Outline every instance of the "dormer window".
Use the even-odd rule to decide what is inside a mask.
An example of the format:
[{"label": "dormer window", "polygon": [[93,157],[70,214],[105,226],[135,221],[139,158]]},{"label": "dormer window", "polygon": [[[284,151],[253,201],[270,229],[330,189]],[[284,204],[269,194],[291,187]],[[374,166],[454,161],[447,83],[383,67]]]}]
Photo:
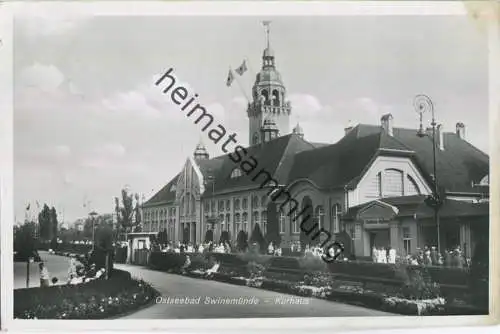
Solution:
[{"label": "dormer window", "polygon": [[170,192],[175,192],[176,190],[176,184],[173,184],[170,188]]},{"label": "dormer window", "polygon": [[241,169],[237,168],[236,168],[231,172],[231,176],[229,177],[234,178],[241,177],[243,175]]}]

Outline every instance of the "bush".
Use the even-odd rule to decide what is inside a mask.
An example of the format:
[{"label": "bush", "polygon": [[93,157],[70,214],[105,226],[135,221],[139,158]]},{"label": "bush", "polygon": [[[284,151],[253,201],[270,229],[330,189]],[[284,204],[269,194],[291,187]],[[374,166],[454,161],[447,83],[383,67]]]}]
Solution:
[{"label": "bush", "polygon": [[237,236],[237,249],[242,252],[246,251],[248,248],[248,236],[246,232],[242,230],[240,230]]},{"label": "bush", "polygon": [[298,259],[300,267],[304,270],[309,271],[307,272],[321,271],[326,272],[328,271],[328,267],[324,260],[322,258],[315,256],[308,255]]},{"label": "bush", "polygon": [[281,268],[284,269],[301,270],[301,268],[299,262],[297,258],[289,257],[271,257],[269,261],[269,267],[274,268],[272,269],[277,269]]},{"label": "bush", "polygon": [[176,270],[180,270],[186,261],[186,253],[156,252],[151,252],[149,260],[149,265],[153,268],[159,270],[165,271]]},{"label": "bush", "polygon": [[432,281],[426,267],[422,267],[399,265],[398,268],[398,272],[404,280],[404,284],[401,289],[400,293],[402,298],[413,300],[435,299],[441,297],[440,289],[438,284]]},{"label": "bush", "polygon": [[132,279],[129,272],[115,270],[113,277],[107,280],[100,279],[77,285],[65,285],[40,288],[18,289],[14,290],[14,318],[30,319],[104,319],[134,310],[154,300],[160,294],[147,283]]}]

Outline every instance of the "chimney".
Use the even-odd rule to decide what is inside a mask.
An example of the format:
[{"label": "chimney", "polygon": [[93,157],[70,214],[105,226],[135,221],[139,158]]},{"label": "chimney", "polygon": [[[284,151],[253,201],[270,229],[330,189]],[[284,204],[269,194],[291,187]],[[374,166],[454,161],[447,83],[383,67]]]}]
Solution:
[{"label": "chimney", "polygon": [[436,130],[437,142],[436,144],[439,148],[440,150],[444,150],[444,133],[443,124],[438,124]]},{"label": "chimney", "polygon": [[351,126],[347,126],[349,127],[344,128],[345,134],[346,135],[354,128]]},{"label": "chimney", "polygon": [[388,113],[390,114],[386,114],[381,117],[381,125],[383,129],[388,135],[393,136],[393,118],[392,114]]},{"label": "chimney", "polygon": [[460,122],[459,121],[456,125],[456,133],[459,138],[463,140],[465,140],[465,127],[464,123]]}]

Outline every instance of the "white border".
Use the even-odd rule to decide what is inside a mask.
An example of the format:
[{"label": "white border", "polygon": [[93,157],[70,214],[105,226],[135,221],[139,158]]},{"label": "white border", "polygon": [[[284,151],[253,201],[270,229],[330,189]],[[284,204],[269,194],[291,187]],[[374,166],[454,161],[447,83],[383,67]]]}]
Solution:
[{"label": "white border", "polygon": [[[341,330],[352,329],[401,328],[431,326],[441,327],[446,326],[482,325],[493,323],[492,317],[475,316],[447,317],[409,317],[303,318],[259,319],[189,320],[180,320],[112,321],[108,320],[92,321],[65,321],[63,327],[61,321],[53,320],[12,320],[13,268],[12,258],[13,184],[12,102],[12,16],[16,13],[22,14],[26,6],[33,6],[33,3],[16,3],[0,3],[0,37],[3,41],[0,57],[1,71],[0,98],[0,154],[2,203],[1,218],[2,299],[1,303],[2,328],[14,330],[46,329],[52,331],[87,330],[110,330],[115,329],[139,331],[158,329],[179,331],[230,332],[245,332],[251,330],[285,331],[310,330]],[[294,2],[182,2],[103,2],[86,3],[38,2],[34,6],[41,6],[56,13],[70,9],[81,14],[98,15],[232,15],[259,16],[259,21],[263,16],[344,15],[466,15],[467,11],[461,2]],[[492,19],[490,29],[490,50],[490,116],[498,111],[498,81],[500,52],[498,52],[498,22]],[[496,251],[491,254],[498,254],[499,239],[498,212],[492,209],[491,224],[494,229],[491,234],[493,245]],[[490,277],[491,285],[496,289],[494,297],[498,297],[499,271],[492,266]],[[491,185],[500,184],[497,180],[497,160],[493,159]],[[492,125],[490,143],[494,146],[495,138]],[[494,203],[498,198],[498,191],[493,191]],[[498,309],[498,301],[491,305]]]}]

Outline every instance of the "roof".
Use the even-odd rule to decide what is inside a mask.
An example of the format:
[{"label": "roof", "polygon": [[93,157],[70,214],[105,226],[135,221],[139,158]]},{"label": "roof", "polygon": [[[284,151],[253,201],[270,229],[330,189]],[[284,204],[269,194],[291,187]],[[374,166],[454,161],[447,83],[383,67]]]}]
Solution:
[{"label": "roof", "polygon": [[[385,203],[395,207],[398,209],[397,217],[415,217],[418,219],[430,219],[434,217],[434,211],[428,206],[424,202],[427,196],[423,195],[414,195],[408,196],[386,198],[382,198],[376,201]],[[475,203],[450,199],[445,199],[444,203],[439,212],[439,216],[444,219],[449,218],[460,218],[483,217],[489,217],[489,202],[483,202]],[[343,215],[343,219],[350,220],[354,219],[361,210],[375,201],[372,201],[349,208],[348,211]]]},{"label": "roof", "polygon": [[[301,179],[307,178],[321,188],[332,188],[356,185],[373,159],[380,155],[394,155],[411,157],[421,171],[425,179],[430,181],[433,167],[432,148],[432,140],[428,137],[421,138],[417,136],[417,130],[398,128],[393,128],[393,136],[389,135],[379,126],[359,124],[340,140],[337,143],[298,153],[288,179],[288,183]],[[444,142],[445,150],[436,150],[438,183],[450,192],[479,192],[473,188],[472,183],[479,183],[482,178],[489,173],[489,157],[484,153],[453,133],[444,133]]]},{"label": "roof", "polygon": [[162,204],[166,204],[174,202],[176,197],[176,193],[175,191],[171,191],[172,186],[177,184],[177,180],[178,180],[180,174],[178,174],[160,190],[156,193],[147,201],[143,204],[143,207],[147,207],[154,206]]},{"label": "roof", "polygon": [[[243,171],[243,176],[235,178],[230,178],[231,173],[234,169],[239,167],[239,163],[235,163],[226,155],[209,160],[217,160],[217,162],[208,162],[213,165],[211,179],[205,188],[204,196],[210,196],[213,192],[217,193],[259,187],[264,178],[260,177],[256,181],[252,181],[252,177],[256,175],[260,170],[264,170],[271,174],[280,183],[286,182],[290,170],[292,166],[295,155],[299,152],[316,148],[296,134],[289,134],[264,143],[251,146],[246,148],[247,153],[245,159],[253,157],[257,163],[257,167],[247,176]],[[206,174],[202,169],[202,174]]]}]

